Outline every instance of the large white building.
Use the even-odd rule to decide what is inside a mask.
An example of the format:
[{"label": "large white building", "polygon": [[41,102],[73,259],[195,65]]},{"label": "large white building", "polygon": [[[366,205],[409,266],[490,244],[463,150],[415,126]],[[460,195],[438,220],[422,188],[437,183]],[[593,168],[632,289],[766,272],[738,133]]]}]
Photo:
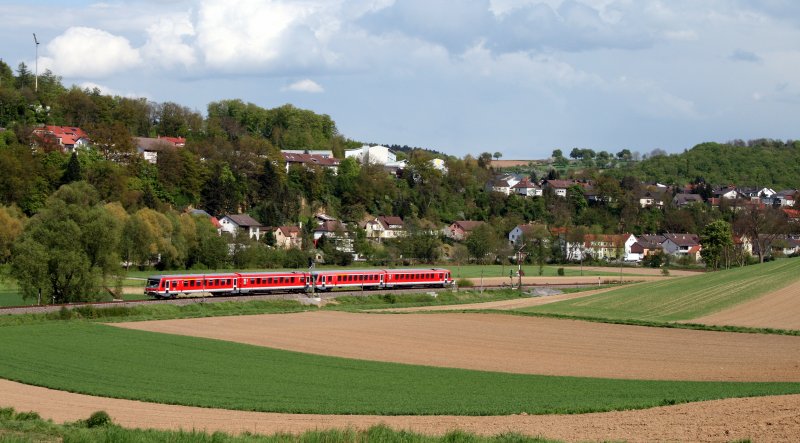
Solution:
[{"label": "large white building", "polygon": [[373,146],[365,145],[358,149],[346,151],[345,154],[346,158],[354,157],[362,163],[371,163],[385,165],[394,163],[397,161],[395,153],[394,153],[384,146],[379,145]]}]

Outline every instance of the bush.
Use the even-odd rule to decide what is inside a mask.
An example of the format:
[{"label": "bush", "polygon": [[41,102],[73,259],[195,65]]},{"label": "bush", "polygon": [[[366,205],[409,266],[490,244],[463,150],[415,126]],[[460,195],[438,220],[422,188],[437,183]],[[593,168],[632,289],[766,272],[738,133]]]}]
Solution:
[{"label": "bush", "polygon": [[670,272],[668,268],[664,267],[663,269],[662,267],[661,274],[664,276],[669,276],[670,274]]},{"label": "bush", "polygon": [[557,270],[557,275],[560,276],[564,276],[565,274],[564,268],[563,267],[559,267]]},{"label": "bush", "polygon": [[110,425],[113,422],[107,412],[101,410],[93,413],[86,421],[87,427],[91,428]]},{"label": "bush", "polygon": [[474,286],[473,282],[469,280],[464,278],[461,278],[456,281],[456,285],[459,287],[472,287]]}]

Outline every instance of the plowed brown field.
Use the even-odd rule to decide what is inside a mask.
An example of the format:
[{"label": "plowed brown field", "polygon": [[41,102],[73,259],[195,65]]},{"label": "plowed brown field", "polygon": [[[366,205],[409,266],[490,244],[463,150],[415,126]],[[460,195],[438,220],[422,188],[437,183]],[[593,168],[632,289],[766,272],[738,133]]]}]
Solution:
[{"label": "plowed brown field", "polygon": [[800,330],[800,281],[786,287],[725,310],[699,318],[691,320],[692,323],[697,323],[715,325],[723,325]]},{"label": "plowed brown field", "polygon": [[655,328],[493,314],[375,314],[320,311],[293,314],[222,317],[123,323],[115,325],[125,328],[204,337],[309,353],[371,360],[518,373],[637,379],[738,381],[800,381],[800,337]]}]

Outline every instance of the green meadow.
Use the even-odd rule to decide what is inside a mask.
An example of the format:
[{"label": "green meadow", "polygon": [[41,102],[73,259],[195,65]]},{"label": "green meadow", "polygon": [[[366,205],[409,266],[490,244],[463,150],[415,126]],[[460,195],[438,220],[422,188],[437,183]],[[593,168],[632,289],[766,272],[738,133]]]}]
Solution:
[{"label": "green meadow", "polygon": [[636,320],[670,322],[688,320],[719,311],[782,288],[800,279],[800,259],[789,258],[767,263],[685,277],[626,286],[607,292],[587,297],[559,302],[519,310],[525,312],[619,320]]},{"label": "green meadow", "polygon": [[418,366],[346,359],[297,353],[222,341],[128,330],[91,322],[73,320],[0,327],[0,377],[25,383],[79,393],[156,402],[228,409],[298,413],[347,414],[439,414],[472,415],[571,413],[631,409],[719,398],[800,393],[800,383],[744,383],[627,380],[525,375]]}]

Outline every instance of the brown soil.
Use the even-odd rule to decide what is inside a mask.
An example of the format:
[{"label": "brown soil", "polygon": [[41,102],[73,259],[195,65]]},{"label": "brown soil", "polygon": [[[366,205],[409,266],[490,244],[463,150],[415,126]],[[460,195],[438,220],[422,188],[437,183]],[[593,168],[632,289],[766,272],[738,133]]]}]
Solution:
[{"label": "brown soil", "polygon": [[375,314],[320,311],[293,314],[203,318],[114,324],[120,327],[218,339],[309,353],[360,359],[518,373],[637,379],[745,381],[800,381],[800,337],[715,332],[641,327],[495,314]]},{"label": "brown soil", "polygon": [[714,325],[723,325],[800,330],[800,281],[779,290],[769,293],[757,298],[722,311],[692,320],[690,322]]},{"label": "brown soil", "polygon": [[103,410],[109,413],[115,423],[131,428],[144,428],[219,431],[235,433],[247,432],[269,434],[280,432],[301,433],[305,431],[338,428],[364,429],[382,423],[396,429],[404,429],[430,435],[441,435],[453,429],[459,429],[482,435],[496,435],[507,431],[569,441],[601,441],[606,440],[640,442],[665,441],[722,442],[740,439],[753,439],[759,442],[796,441],[800,431],[800,395],[718,400],[642,410],[572,415],[461,417],[455,416],[364,416],[342,415],[300,415],[235,411],[168,405],[88,396],[52,390],[0,380],[0,396],[3,406],[12,406],[19,411],[37,411],[44,417],[58,422],[73,421],[86,418],[95,411]]}]

